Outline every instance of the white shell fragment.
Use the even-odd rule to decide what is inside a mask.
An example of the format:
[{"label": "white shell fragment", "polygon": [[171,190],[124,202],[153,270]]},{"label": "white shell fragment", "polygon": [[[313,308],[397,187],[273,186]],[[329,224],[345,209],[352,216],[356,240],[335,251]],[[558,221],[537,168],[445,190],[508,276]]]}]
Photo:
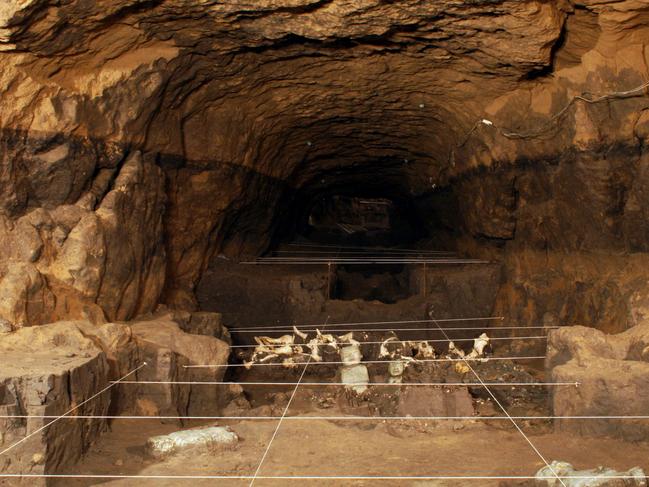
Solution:
[{"label": "white shell fragment", "polygon": [[409,342],[417,351],[416,357],[419,358],[425,358],[423,359],[434,358],[436,356],[434,347],[430,343],[426,341],[421,341],[417,342]]},{"label": "white shell fragment", "polygon": [[[280,361],[284,367],[291,368],[308,360],[319,362],[323,362],[322,347],[328,347],[333,351],[339,353],[343,366],[359,365],[362,361],[361,342],[355,340],[353,332],[338,336],[331,334],[324,334],[317,328],[315,338],[309,339],[309,334],[300,331],[297,327],[293,326],[294,335],[284,335],[278,338],[273,338],[265,336],[256,336],[253,340],[258,344],[249,360],[243,362],[248,369],[255,363],[266,363],[272,360]],[[437,355],[435,349],[428,340],[414,341],[399,340],[398,336],[393,333],[380,343],[379,358],[386,358],[392,361],[400,363],[404,370],[412,363],[427,359],[434,359]],[[451,341],[448,350],[447,357],[468,358],[480,358],[486,362],[485,351],[490,342],[490,338],[483,332],[479,337],[474,339],[473,349],[468,355]],[[393,381],[398,381],[399,374],[391,376]],[[458,368],[467,366],[455,364]],[[305,353],[304,349],[308,349],[309,353]]]},{"label": "white shell fragment", "polygon": [[322,361],[322,358],[319,352],[319,347],[320,343],[316,337],[308,342],[307,347],[309,348],[311,352],[310,356],[313,361],[318,362]]},{"label": "white shell fragment", "polygon": [[557,476],[562,477],[564,487],[597,487],[609,485],[611,481],[611,477],[626,477],[623,484],[626,486],[647,487],[647,483],[644,471],[638,467],[633,468],[623,472],[619,472],[609,468],[601,467],[589,470],[576,470],[569,462],[553,461],[550,466],[541,468],[536,474],[535,479],[539,485],[545,485],[548,487],[563,487]]},{"label": "white shell fragment", "polygon": [[479,337],[474,340],[474,350],[481,356],[484,352],[484,348],[489,344],[490,340],[486,333],[482,333]]},{"label": "white shell fragment", "polygon": [[363,393],[367,388],[369,381],[369,375],[367,367],[361,364],[363,356],[360,347],[360,343],[354,340],[351,333],[338,337],[343,341],[350,343],[340,349],[340,357],[343,364],[340,369],[341,381],[349,388],[358,394]]},{"label": "white shell fragment", "polygon": [[484,351],[485,347],[489,344],[490,340],[486,333],[482,333],[478,338],[474,339],[473,349],[468,355],[469,358],[479,358],[484,357]]},{"label": "white shell fragment", "polygon": [[388,370],[389,376],[388,383],[402,383],[404,373],[408,364],[402,361],[393,361],[388,364]]},{"label": "white shell fragment", "polygon": [[338,349],[338,341],[334,335],[330,334],[322,334],[319,329],[316,329],[316,339],[320,343],[318,344],[327,345],[336,350]]},{"label": "white shell fragment", "polygon": [[354,340],[353,336],[353,332],[349,332],[349,333],[342,335],[338,336],[338,342],[341,343],[347,343],[351,345],[360,345],[360,342]]},{"label": "white shell fragment", "polygon": [[382,358],[388,357],[391,358],[395,358],[396,352],[397,351],[392,351],[392,352],[388,349],[387,345],[397,340],[397,336],[391,336],[382,342],[380,349],[379,357]]},{"label": "white shell fragment", "polygon": [[347,345],[349,346],[342,347],[340,351],[340,357],[342,362],[346,365],[356,365],[361,363],[362,358],[362,354],[359,345]]},{"label": "white shell fragment", "polygon": [[308,336],[308,334],[300,331],[296,326],[293,326],[293,329],[294,335],[299,336],[302,340],[306,340]]},{"label": "white shell fragment", "polygon": [[360,364],[356,365],[344,366],[340,368],[341,382],[345,384],[349,388],[358,394],[361,394],[366,391],[369,383],[369,375],[367,366]]},{"label": "white shell fragment", "polygon": [[[474,343],[472,351],[467,355],[463,350],[459,348],[451,341],[449,345],[447,357],[465,358],[470,358],[472,359],[485,357],[485,349],[490,342],[490,338],[488,337],[486,333],[482,333],[479,337],[474,339]],[[484,360],[487,361],[486,357]]]},{"label": "white shell fragment", "polygon": [[174,432],[167,435],[155,436],[148,439],[146,443],[146,450],[149,455],[156,458],[162,458],[170,455],[182,453],[195,448],[212,448],[233,447],[238,441],[238,436],[226,426],[214,426],[212,427],[204,427]]},{"label": "white shell fragment", "polygon": [[449,342],[448,352],[448,356],[451,357],[453,356],[461,358],[465,357],[465,352],[462,350],[456,347],[453,341]]},{"label": "white shell fragment", "polygon": [[254,363],[265,363],[275,358],[284,357],[292,357],[296,355],[303,355],[303,348],[299,345],[295,345],[295,335],[284,335],[278,338],[274,338],[265,336],[255,336],[254,339],[258,345],[254,350],[252,357],[249,361],[243,362],[247,369]]},{"label": "white shell fragment", "polygon": [[254,339],[257,344],[268,346],[293,344],[295,337],[292,335],[284,335],[278,338],[274,338],[265,336],[255,336]]},{"label": "white shell fragment", "polygon": [[[284,335],[278,338],[263,336],[255,336],[254,339],[257,344],[250,359],[243,362],[247,369],[256,363],[265,363],[275,359],[280,360],[284,367],[291,368],[304,361],[305,357],[310,357],[311,361],[319,362],[323,360],[320,347],[327,346],[333,350],[342,353],[340,344],[345,344],[344,348],[353,347],[358,348],[354,353],[360,354],[360,343],[353,338],[353,332],[338,336],[322,333],[316,328],[316,336],[309,340],[309,334],[300,331],[297,327],[293,326],[294,335]],[[362,356],[356,360],[350,359],[352,363],[359,363]],[[296,338],[300,339],[303,343],[296,343]],[[308,354],[304,352],[305,348],[309,350]],[[353,351],[346,351],[347,356]]]}]

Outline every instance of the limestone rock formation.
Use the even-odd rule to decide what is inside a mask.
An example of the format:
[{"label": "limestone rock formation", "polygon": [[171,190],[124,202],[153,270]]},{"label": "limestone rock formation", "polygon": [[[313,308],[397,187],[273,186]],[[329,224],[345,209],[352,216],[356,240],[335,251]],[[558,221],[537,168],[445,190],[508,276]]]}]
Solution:
[{"label": "limestone rock formation", "polygon": [[[647,78],[647,5],[639,0],[608,0],[384,2],[289,0],[243,3],[239,1],[92,1],[6,0],[0,8],[0,188],[0,315],[17,327],[85,316],[96,322],[129,319],[152,310],[159,301],[184,309],[195,307],[194,287],[214,253],[236,256],[263,251],[284,217],[316,195],[362,181],[377,190],[416,200],[422,216],[441,212],[437,197],[449,188],[458,196],[461,213],[441,216],[479,243],[518,240],[522,245],[573,251],[587,247],[646,250],[646,140],[649,135],[646,96],[640,87]],[[574,193],[580,202],[580,212],[546,204],[548,197],[571,199]],[[479,168],[498,168],[504,176],[483,176]]]},{"label": "limestone rock formation", "polygon": [[[194,373],[182,365],[209,363],[216,366],[226,364],[230,348],[226,343],[214,337],[184,333],[168,314],[143,321],[126,324],[109,323],[99,326],[86,321],[63,321],[36,327],[27,327],[3,336],[0,345],[3,365],[0,369],[0,414],[18,417],[0,420],[0,451],[4,451],[0,471],[30,473],[68,473],[70,469],[108,427],[109,419],[56,418],[67,413],[71,416],[111,416],[123,414],[185,416],[191,414],[216,415],[227,399],[225,392],[213,386],[129,384],[110,386],[110,382],[130,374],[126,379],[140,381],[221,380],[225,369],[219,367]],[[39,429],[54,420],[48,428]],[[37,479],[33,484],[46,479]]]},{"label": "limestone rock formation", "polygon": [[[108,423],[105,419],[85,419],[73,420],[62,418],[41,431],[38,430],[75,406],[79,406],[74,413],[79,415],[106,416],[109,410],[110,394],[103,394],[83,404],[107,385],[110,378],[108,361],[103,353],[95,347],[92,341],[84,337],[74,322],[60,322],[46,326],[22,330],[4,337],[0,342],[3,366],[0,370],[0,411],[2,415],[19,416],[0,420],[0,449],[3,453],[0,471],[40,474],[66,470],[80,460],[81,456],[107,427]],[[45,485],[44,479],[37,479],[33,485]]]},{"label": "limestone rock formation", "polygon": [[[577,388],[557,388],[553,390],[552,404],[555,416],[644,416],[649,406],[649,325],[645,323],[617,335],[608,335],[598,330],[578,326],[551,331],[548,340],[548,353],[546,366],[553,381],[580,382]],[[632,441],[647,438],[647,421],[629,418],[623,420],[599,419],[586,420],[558,420],[554,423],[559,430],[578,434],[619,436]]]},{"label": "limestone rock formation", "polygon": [[[228,363],[229,347],[225,343],[213,337],[201,335],[191,335],[183,332],[175,322],[170,319],[158,319],[132,323],[131,330],[140,356],[148,365],[139,376],[141,380],[198,382],[205,381],[221,381],[225,373],[224,365]],[[213,385],[189,385],[161,384],[161,385],[140,385],[137,395],[139,402],[153,406],[155,414],[188,415],[212,415],[225,400],[224,389]],[[213,367],[197,369],[186,369],[186,365],[204,365]]]},{"label": "limestone rock formation", "polygon": [[166,260],[162,240],[164,204],[164,180],[158,166],[144,160],[139,152],[134,152],[124,162],[118,173],[113,174],[113,180],[104,177],[101,204],[97,203],[91,189],[77,204],[35,209],[13,221],[1,216],[5,231],[0,234],[0,288],[4,298],[0,307],[3,316],[17,327],[53,321],[62,317],[86,318],[99,323],[107,319],[125,319],[150,310],[156,305],[164,282]]}]

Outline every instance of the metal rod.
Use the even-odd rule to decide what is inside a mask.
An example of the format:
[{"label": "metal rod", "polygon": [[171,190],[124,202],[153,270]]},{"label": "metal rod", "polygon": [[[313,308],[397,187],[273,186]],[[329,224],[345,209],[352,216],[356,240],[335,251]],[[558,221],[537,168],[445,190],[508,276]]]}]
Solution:
[{"label": "metal rod", "polygon": [[376,246],[378,247],[364,246],[351,246],[341,245],[327,244],[297,243],[290,243],[285,246],[295,247],[337,249],[360,250],[395,250],[407,252],[445,252],[447,251],[439,250],[412,249],[393,247],[384,247]]},{"label": "metal rod", "polygon": [[[329,329],[328,332],[360,332],[381,331],[385,332],[392,331],[424,331],[437,332],[436,329],[428,327],[424,328],[418,327],[405,327],[403,328],[364,328],[351,330],[346,328],[340,329]],[[245,330],[244,329],[235,331],[232,333],[245,334],[251,334],[249,333],[258,334],[261,330]],[[265,333],[281,333],[290,332],[290,329],[266,329]],[[512,329],[505,327],[495,327],[491,328],[485,327],[475,327],[474,330],[481,330],[485,331],[500,329]],[[559,326],[547,327],[540,326],[533,328],[542,329],[552,329],[559,328]],[[469,330],[469,328],[459,328],[455,330],[451,328],[446,329],[450,331]],[[301,329],[302,332],[316,332],[317,329]]]},{"label": "metal rod", "polygon": [[[378,260],[374,259],[365,261],[361,260],[354,260],[348,261],[338,259],[330,261],[335,264],[348,265],[368,265],[372,264],[376,265],[409,264],[418,264],[424,262],[423,260],[415,260],[411,259],[405,260],[399,260],[395,259],[389,260]],[[324,265],[329,263],[330,259],[323,259],[319,260],[303,260],[299,261],[285,260],[278,261],[268,260],[246,261],[238,263],[245,265]],[[439,260],[431,260],[425,261],[429,264],[450,265],[493,264],[494,262],[487,260]]]},{"label": "metal rod", "polygon": [[423,264],[423,296],[426,297],[427,293],[427,264],[425,261]]},{"label": "metal rod", "polygon": [[492,261],[473,259],[469,260],[451,259],[417,259],[409,258],[405,259],[397,258],[382,258],[355,259],[331,258],[311,258],[313,259],[304,258],[295,259],[289,258],[271,258],[257,259],[253,261],[243,261],[242,264],[252,263],[259,264],[269,264],[310,263],[315,265],[320,264],[326,264],[331,263],[344,265],[347,264],[374,264],[378,265],[387,264],[418,264],[422,263],[437,264],[460,264],[489,263]]},{"label": "metal rod", "polygon": [[[419,320],[378,321],[354,322],[329,323],[330,326],[356,326],[378,324],[395,324],[414,323],[433,322],[429,319],[421,319]],[[451,318],[436,320],[438,322],[456,322],[479,321],[504,321],[504,316],[490,316],[488,317]],[[255,326],[247,326],[231,327],[227,329],[230,331],[235,331],[241,329],[250,330],[272,328],[283,328],[292,329],[293,326],[316,326],[313,324],[292,324],[290,325]],[[525,328],[527,327],[516,327],[510,328]],[[535,329],[539,327],[531,327]]]},{"label": "metal rod", "polygon": [[362,257],[370,257],[372,256],[381,257],[394,255],[433,256],[439,255],[444,256],[453,256],[458,254],[454,252],[436,252],[432,253],[426,252],[400,252],[396,251],[386,252],[378,252],[374,254],[368,251],[361,250],[355,251],[351,250],[337,252],[320,250],[274,250],[272,254],[283,254],[289,256],[294,256],[298,257],[302,254],[309,256],[311,255],[334,256],[358,255]]},{"label": "metal rod", "polygon": [[332,280],[331,269],[332,265],[330,261],[328,264],[327,283],[327,301],[329,301],[331,297],[331,278]]},{"label": "metal rod", "polygon": [[259,256],[254,260],[325,260],[331,258],[343,260],[369,260],[373,259],[384,260],[456,260],[462,261],[467,260],[482,260],[480,259],[453,256],[456,254],[428,254],[424,255],[418,254],[399,254],[396,256],[389,254],[353,254],[348,256],[334,252],[324,254],[317,254],[313,256],[307,255],[295,255],[291,254],[275,256],[271,255]]}]

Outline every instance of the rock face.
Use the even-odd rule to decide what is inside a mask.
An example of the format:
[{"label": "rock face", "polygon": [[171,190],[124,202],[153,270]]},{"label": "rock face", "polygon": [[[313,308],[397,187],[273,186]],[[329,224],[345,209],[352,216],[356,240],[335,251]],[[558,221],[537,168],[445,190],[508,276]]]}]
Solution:
[{"label": "rock face", "polygon": [[[226,343],[214,337],[184,333],[168,314],[147,320],[126,324],[104,324],[99,327],[87,321],[59,322],[38,327],[28,327],[3,336],[0,345],[3,365],[0,369],[0,414],[31,417],[0,419],[0,451],[3,451],[0,473],[67,473],[109,425],[109,419],[80,419],[60,418],[42,431],[37,430],[70,410],[70,416],[101,416],[126,414],[184,416],[192,414],[217,415],[227,398],[223,391],[213,386],[129,384],[115,385],[99,395],[110,383],[136,369],[127,379],[139,381],[221,380],[225,368],[208,369],[199,373],[190,372],[182,365],[203,364],[224,365],[230,350]],[[28,435],[33,433],[25,442],[17,443]]]},{"label": "rock face", "polygon": [[[226,369],[222,366],[228,362],[229,348],[225,343],[213,337],[185,334],[174,321],[168,320],[152,320],[134,323],[131,327],[133,337],[139,351],[139,355],[148,365],[139,376],[140,380],[197,382],[202,381],[221,381]],[[138,385],[137,397],[141,404],[152,406],[154,414],[171,415],[212,415],[224,401],[224,389],[211,385]],[[183,368],[188,365],[210,365],[216,368],[194,369]]]},{"label": "rock face", "polygon": [[414,266],[410,277],[412,286],[419,294],[423,293],[430,305],[429,312],[433,317],[466,317],[489,316],[494,303],[501,278],[501,266],[497,264],[490,264],[477,266],[448,266],[440,267],[430,266],[422,269],[422,265]]},{"label": "rock face", "polygon": [[642,148],[632,152],[618,147],[610,149],[606,155],[596,156],[591,153],[570,152],[539,166],[504,167],[463,176],[448,190],[432,197],[427,206],[435,211],[438,231],[451,233],[469,254],[502,260],[504,281],[499,292],[495,313],[523,325],[558,324],[595,326],[608,332],[618,332],[640,323],[646,318],[649,293],[645,279],[647,240],[638,236],[647,225],[639,216],[649,202],[641,197],[646,159]]},{"label": "rock face", "polygon": [[1,315],[18,327],[46,322],[68,316],[102,322],[108,318],[122,320],[152,309],[157,303],[164,281],[166,261],[162,238],[165,197],[162,171],[153,164],[144,160],[138,151],[125,158],[124,165],[92,183],[105,187],[93,189],[100,192],[101,202],[97,203],[92,187],[75,205],[63,204],[50,208],[35,209],[14,220],[0,216],[4,230],[1,237],[0,263]]},{"label": "rock face", "polygon": [[[111,394],[103,394],[81,405],[107,385],[110,377],[108,361],[103,353],[95,347],[92,341],[84,337],[74,322],[60,322],[54,324],[12,334],[3,338],[0,344],[3,363],[0,373],[0,410],[2,415],[31,416],[27,418],[2,419],[0,425],[0,451],[4,451],[0,468],[3,473],[30,473],[37,474],[66,471],[79,461],[81,456],[107,427],[108,423],[105,419],[85,420],[61,419],[42,431],[38,430],[75,406],[80,405],[74,414],[104,416],[108,414]],[[36,479],[34,485],[41,481],[45,485],[44,479]],[[27,440],[17,445],[26,436]]]},{"label": "rock face", "polygon": [[[649,327],[646,323],[616,335],[607,335],[598,330],[578,326],[551,331],[548,337],[548,353],[546,366],[553,381],[579,382],[579,387],[553,388],[552,404],[555,416],[645,416],[649,406]],[[590,419],[586,420],[556,420],[555,424],[559,430],[574,433],[593,435],[621,436],[628,440],[634,441],[646,438],[648,433],[646,420],[634,420]]]},{"label": "rock face", "polygon": [[[387,279],[379,281],[359,279],[349,279],[352,274],[362,276],[362,271],[355,273],[336,266],[307,266],[315,268],[284,268],[276,266],[235,265],[222,259],[215,259],[203,275],[196,288],[196,294],[201,309],[222,312],[229,325],[247,326],[252,324],[283,323],[295,323],[299,326],[342,322],[386,321],[385,328],[390,328],[389,321],[427,319],[432,315],[437,318],[465,318],[491,316],[501,279],[501,266],[497,264],[476,266],[462,265],[424,268],[421,264],[405,265],[398,275],[403,284],[399,289],[403,294],[397,302],[382,302],[371,296],[376,284],[385,296],[395,297],[383,288]],[[252,334],[239,334],[232,332],[238,340],[252,342]],[[353,292],[342,293],[341,289],[352,289]],[[349,294],[366,298],[350,298]],[[422,336],[414,332],[413,339]],[[380,322],[373,327],[384,326]],[[195,317],[201,313],[191,313]]]},{"label": "rock face", "polygon": [[425,391],[417,387],[404,387],[400,393],[398,406],[396,413],[402,416],[443,417],[472,417],[475,413],[471,396],[466,388],[450,388],[447,390],[436,388],[429,391]]},{"label": "rock face", "polygon": [[221,449],[233,448],[238,443],[238,436],[226,426],[214,426],[197,428],[175,432],[167,435],[157,436],[148,439],[145,447],[147,452],[151,457],[159,459],[175,454],[182,454],[186,455],[208,449],[212,451],[217,451]]},{"label": "rock face", "polygon": [[[152,310],[159,301],[185,309],[195,307],[194,287],[215,252],[236,256],[263,251],[283,220],[308,207],[314,198],[354,186],[411,202],[428,225],[449,225],[468,238],[468,248],[517,240],[521,248],[561,253],[596,249],[646,251],[648,103],[641,86],[647,75],[647,7],[642,1],[524,1],[354,2],[343,0],[218,1],[91,1],[6,0],[0,8],[0,282],[0,316],[18,327],[74,317],[99,322],[129,319]],[[518,254],[509,261],[512,274],[503,307],[526,299],[534,304],[548,299],[516,284],[544,266],[523,270]],[[459,213],[446,211],[439,198],[455,193]],[[548,198],[564,199],[567,206],[548,203]],[[613,288],[597,286],[596,295]]]},{"label": "rock face", "polygon": [[235,265],[219,260],[206,270],[196,290],[201,309],[222,312],[230,324],[245,324],[256,323],[261,319],[267,322],[311,322],[315,317],[320,315],[327,299],[327,270],[311,269],[298,275],[280,272],[276,268],[253,266]]}]

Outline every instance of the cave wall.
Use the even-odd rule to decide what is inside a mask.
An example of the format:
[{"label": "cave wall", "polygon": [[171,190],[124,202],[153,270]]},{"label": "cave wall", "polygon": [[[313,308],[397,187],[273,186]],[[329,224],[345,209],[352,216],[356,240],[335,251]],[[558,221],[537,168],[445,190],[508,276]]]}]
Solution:
[{"label": "cave wall", "polygon": [[163,240],[163,218],[165,203],[164,179],[161,170],[136,151],[128,156],[114,173],[112,182],[98,176],[94,182],[103,195],[99,203],[95,202],[92,188],[75,204],[61,204],[32,209],[16,219],[4,218],[0,259],[2,280],[0,286],[0,316],[18,326],[53,321],[62,316],[75,315],[101,322],[107,317],[122,320],[150,310],[156,305],[165,277],[166,255]]},{"label": "cave wall", "polygon": [[[597,94],[638,87],[648,76],[649,6],[641,0],[526,1],[480,0],[420,2],[289,0],[257,2],[254,7],[236,0],[188,3],[174,0],[7,1],[0,6],[0,275],[0,316],[17,327],[68,318],[123,320],[153,310],[160,301],[182,309],[195,307],[194,287],[212,256],[221,252],[233,257],[258,254],[268,246],[273,230],[301,190],[318,191],[354,170],[350,183],[372,177],[400,187],[407,197],[427,199],[442,186],[468,196],[461,202],[467,249],[488,253],[493,239],[498,253],[505,247],[510,279],[502,294],[515,313],[534,291],[521,289],[532,272],[523,257],[551,252],[559,267],[567,252],[645,252],[646,170],[649,106],[642,90],[596,102]],[[480,174],[483,167],[500,176],[493,189]],[[541,256],[533,267],[544,275]],[[537,319],[541,308],[524,316]]]},{"label": "cave wall", "polygon": [[645,193],[649,156],[639,137],[638,145],[609,148],[603,151],[571,152],[550,160],[530,161],[498,169],[484,169],[463,176],[437,197],[437,203],[428,201],[425,208],[436,207],[444,229],[454,228],[453,238],[467,254],[502,260],[505,264],[504,281],[500,289],[495,311],[522,325],[579,324],[593,326],[608,332],[619,332],[643,322],[648,316],[649,286],[646,275],[648,242],[646,238],[649,199]]}]

